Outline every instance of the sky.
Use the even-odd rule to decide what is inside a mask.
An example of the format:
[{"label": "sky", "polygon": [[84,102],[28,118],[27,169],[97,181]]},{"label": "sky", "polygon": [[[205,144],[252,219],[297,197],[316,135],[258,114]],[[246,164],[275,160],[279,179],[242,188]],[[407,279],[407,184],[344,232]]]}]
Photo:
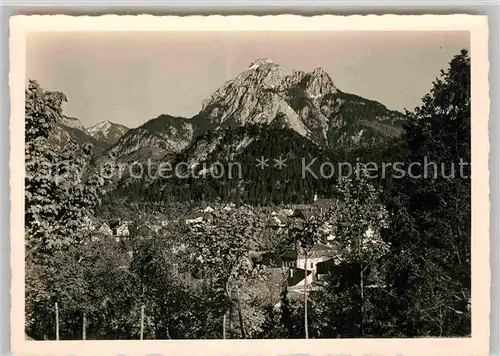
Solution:
[{"label": "sky", "polygon": [[228,32],[37,32],[29,34],[27,40],[26,73],[27,79],[36,79],[44,89],[61,91],[69,98],[63,109],[66,115],[79,118],[86,128],[107,119],[133,128],[161,114],[190,117],[199,112],[203,101],[228,80],[233,78],[248,67],[256,58],[268,58],[288,71],[294,69],[308,71],[320,66],[330,75],[334,83],[340,90],[378,101],[394,110],[413,109],[419,105],[422,97],[431,89],[433,81],[463,47],[469,50],[469,33],[461,31],[417,32],[404,31],[336,32]]}]

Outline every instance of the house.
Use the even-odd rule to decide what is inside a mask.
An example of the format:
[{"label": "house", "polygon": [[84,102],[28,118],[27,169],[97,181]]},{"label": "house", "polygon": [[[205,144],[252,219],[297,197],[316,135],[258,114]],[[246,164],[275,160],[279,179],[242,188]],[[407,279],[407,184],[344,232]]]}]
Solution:
[{"label": "house", "polygon": [[284,208],[285,209],[281,209],[278,213],[278,215],[285,216],[289,217],[293,215],[294,211],[292,209]]},{"label": "house", "polygon": [[185,221],[185,223],[189,225],[194,224],[199,224],[197,223],[212,221],[213,217],[210,213],[201,212],[197,212],[188,216]]},{"label": "house", "polygon": [[332,199],[327,199],[323,198],[319,199],[318,200],[317,195],[315,195],[313,205],[312,203],[312,208],[314,212],[322,214],[332,207],[335,201]]},{"label": "house", "polygon": [[314,244],[309,250],[307,256],[307,266],[305,266],[306,256],[302,253],[298,252],[296,248],[290,247],[280,256],[282,261],[282,267],[293,267],[305,269],[307,267],[308,270],[316,271],[316,264],[333,258],[337,255],[337,251],[332,247],[326,245],[318,244]]},{"label": "house", "polygon": [[136,232],[139,239],[143,239],[149,237],[151,237],[152,233],[152,231],[147,224],[148,223],[145,223],[137,228],[137,232]]},{"label": "house", "polygon": [[309,205],[296,205],[292,206],[295,216],[301,213],[311,216],[310,214],[319,215],[325,213],[329,209],[337,205],[342,204],[339,200],[330,198],[318,198],[317,194],[314,194],[313,202]]},{"label": "house", "polygon": [[151,223],[149,223],[148,226],[149,229],[155,233],[157,233],[161,230],[162,226],[157,224]]},{"label": "house", "polygon": [[118,227],[120,226],[121,220],[119,219],[114,219],[109,222],[109,226],[112,232],[112,235],[116,236],[117,234]]},{"label": "house", "polygon": [[317,194],[314,197],[313,203],[308,205],[300,204],[302,205],[293,205],[292,208],[293,214],[289,215],[295,218],[299,218],[303,220],[309,220],[311,217],[320,215],[327,211],[334,204],[335,200],[331,199],[318,199]]},{"label": "house", "polygon": [[234,209],[237,206],[233,203],[231,203],[226,205],[225,205],[223,209],[222,210],[226,211],[230,211]]},{"label": "house", "polygon": [[271,215],[271,216],[268,220],[268,225],[273,228],[279,228],[287,226],[287,225],[289,221],[289,217],[281,215]]},{"label": "house", "polygon": [[259,208],[259,210],[260,212],[266,214],[271,214],[277,210],[276,207],[270,206],[263,206]]},{"label": "house", "polygon": [[107,235],[120,236],[128,236],[130,235],[128,227],[131,223],[130,221],[123,221],[120,219],[114,219],[105,223],[104,223],[99,230],[99,232]]},{"label": "house", "polygon": [[205,207],[202,211],[204,213],[211,213],[215,211],[215,209],[209,206]]},{"label": "house", "polygon": [[299,210],[310,211],[311,209],[311,205],[309,204],[292,204],[289,209],[293,211],[294,212]]},{"label": "house", "polygon": [[307,266],[306,263],[306,256],[302,253],[298,252],[296,248],[290,247],[280,256],[282,263],[282,269],[286,271],[287,267],[289,272],[288,279],[288,284],[290,287],[295,286],[304,286],[306,274],[308,284],[312,284],[315,280],[321,276],[323,270],[318,270],[318,265],[329,260],[333,260],[337,255],[336,249],[330,246],[319,244],[314,244],[309,250],[307,256]]},{"label": "house", "polygon": [[[342,202],[336,199],[331,199],[319,198],[315,194],[313,202],[311,205],[304,207],[302,206],[298,207],[297,205],[291,218],[297,218],[305,221],[309,220],[314,217],[320,216],[330,209],[335,206],[339,206]],[[332,244],[335,238],[332,232],[331,222],[326,222],[322,228],[325,234],[325,239],[326,240],[322,241],[328,245]]]},{"label": "house", "polygon": [[99,229],[98,232],[105,235],[112,235],[113,233],[112,229],[110,227],[107,223],[103,223]]},{"label": "house", "polygon": [[312,211],[313,210],[309,208],[307,209],[297,209],[292,216],[294,218],[298,218],[303,220],[306,221],[317,215]]},{"label": "house", "polygon": [[126,222],[122,222],[117,228],[116,231],[116,235],[119,236],[129,236],[130,234],[128,227],[128,225]]}]

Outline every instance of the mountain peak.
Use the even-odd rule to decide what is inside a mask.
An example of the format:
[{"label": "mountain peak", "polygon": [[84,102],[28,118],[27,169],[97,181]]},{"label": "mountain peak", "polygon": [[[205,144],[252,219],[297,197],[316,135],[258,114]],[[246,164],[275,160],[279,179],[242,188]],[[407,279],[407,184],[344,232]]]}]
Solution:
[{"label": "mountain peak", "polygon": [[310,73],[313,75],[318,76],[325,76],[323,75],[329,76],[327,72],[322,68],[324,67],[317,67]]},{"label": "mountain peak", "polygon": [[128,128],[123,125],[112,122],[108,120],[100,122],[87,129],[87,133],[95,139],[112,144],[116,143],[119,138],[128,131]]},{"label": "mountain peak", "polygon": [[86,131],[83,125],[79,119],[65,115],[64,115],[60,121],[60,123],[67,127],[75,128],[80,130],[84,132],[86,132]]},{"label": "mountain peak", "polygon": [[274,64],[274,63],[271,59],[267,58],[261,58],[255,60],[249,65],[249,69],[252,69],[257,68],[262,65],[267,64]]},{"label": "mountain peak", "polygon": [[312,98],[318,98],[330,93],[335,93],[337,90],[329,74],[321,67],[317,67],[309,74],[309,78],[307,82],[306,91],[308,95]]}]

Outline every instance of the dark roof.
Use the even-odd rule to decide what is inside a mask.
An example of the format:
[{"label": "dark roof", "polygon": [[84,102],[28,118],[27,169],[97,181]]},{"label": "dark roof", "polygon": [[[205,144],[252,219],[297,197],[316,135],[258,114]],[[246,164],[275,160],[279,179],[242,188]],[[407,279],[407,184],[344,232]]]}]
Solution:
[{"label": "dark roof", "polygon": [[283,259],[290,259],[295,260],[297,257],[297,253],[295,249],[291,248],[289,248],[282,254],[279,256]]},{"label": "dark roof", "polygon": [[299,213],[299,217],[303,218],[304,220],[308,220],[312,217],[316,215],[314,212],[310,211],[300,211]]},{"label": "dark roof", "polygon": [[317,255],[324,256],[333,257],[337,255],[337,250],[332,247],[320,244],[317,244],[312,247],[310,251],[310,255]]},{"label": "dark roof", "polygon": [[112,229],[117,228],[121,223],[120,219],[113,219],[109,221],[108,226]]},{"label": "dark roof", "polygon": [[151,231],[147,226],[143,225],[139,227],[137,233],[142,236],[146,236],[150,235]]},{"label": "dark roof", "polygon": [[324,261],[317,263],[316,267],[318,275],[319,274],[326,274],[336,266],[334,259],[329,259],[331,260]]},{"label": "dark roof", "polygon": [[[293,286],[305,279],[305,270],[300,268],[292,268],[293,272],[293,274],[291,278],[289,277],[288,276],[287,283],[289,286]],[[313,272],[309,270],[307,271],[307,275],[309,275]]]},{"label": "dark roof", "polygon": [[297,209],[294,213],[292,217],[299,218],[304,220],[308,220],[312,217],[316,215],[315,214],[314,212],[309,210]]},{"label": "dark roof", "polygon": [[[329,246],[318,244],[316,244],[312,246],[312,247],[309,251],[309,256],[315,256],[334,257],[338,254],[335,248]],[[297,259],[298,255],[296,249],[292,247],[289,247],[280,257],[283,259]]]}]

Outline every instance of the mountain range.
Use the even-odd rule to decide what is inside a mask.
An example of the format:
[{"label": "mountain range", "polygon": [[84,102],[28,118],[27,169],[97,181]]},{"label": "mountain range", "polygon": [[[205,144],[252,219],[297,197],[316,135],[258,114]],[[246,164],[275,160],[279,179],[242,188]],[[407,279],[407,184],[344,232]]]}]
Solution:
[{"label": "mountain range", "polygon": [[89,143],[92,144],[94,154],[100,154],[111,148],[129,129],[123,125],[108,121],[104,121],[87,128],[86,129],[78,118],[63,116],[62,120],[59,121],[49,138],[49,141],[57,147],[63,147],[71,140],[72,140],[79,144]]},{"label": "mountain range", "polygon": [[201,110],[191,118],[175,117],[168,115],[162,115],[149,121],[137,128],[129,130],[111,149],[117,156],[130,157],[134,160],[146,158],[143,152],[156,158],[179,153],[193,143],[195,138],[206,132],[219,128],[235,128],[257,124],[267,124],[280,117],[285,125],[320,147],[332,149],[359,146],[374,146],[402,133],[402,114],[396,111],[390,110],[378,102],[343,92],[336,87],[330,77],[321,67],[311,72],[295,71],[287,73],[277,64],[266,58],[257,60],[235,78],[228,81],[203,102]]},{"label": "mountain range", "polygon": [[[96,155],[103,159],[111,153],[119,160],[130,162],[146,160],[195,163],[234,159],[251,161],[267,150],[276,155],[298,157],[306,152],[324,152],[337,153],[355,150],[376,151],[389,145],[403,133],[404,115],[398,111],[390,110],[381,103],[345,92],[336,87],[331,77],[321,67],[309,72],[295,70],[290,73],[285,72],[282,67],[266,57],[250,63],[249,67],[234,78],[227,81],[202,103],[201,110],[191,118],[173,116],[164,114],[150,120],[136,128],[129,129],[122,125],[105,121],[86,129],[75,118],[66,118],[61,124],[67,136],[78,136],[78,142],[85,141],[93,143]],[[160,181],[154,189],[163,191],[165,184]]]}]

